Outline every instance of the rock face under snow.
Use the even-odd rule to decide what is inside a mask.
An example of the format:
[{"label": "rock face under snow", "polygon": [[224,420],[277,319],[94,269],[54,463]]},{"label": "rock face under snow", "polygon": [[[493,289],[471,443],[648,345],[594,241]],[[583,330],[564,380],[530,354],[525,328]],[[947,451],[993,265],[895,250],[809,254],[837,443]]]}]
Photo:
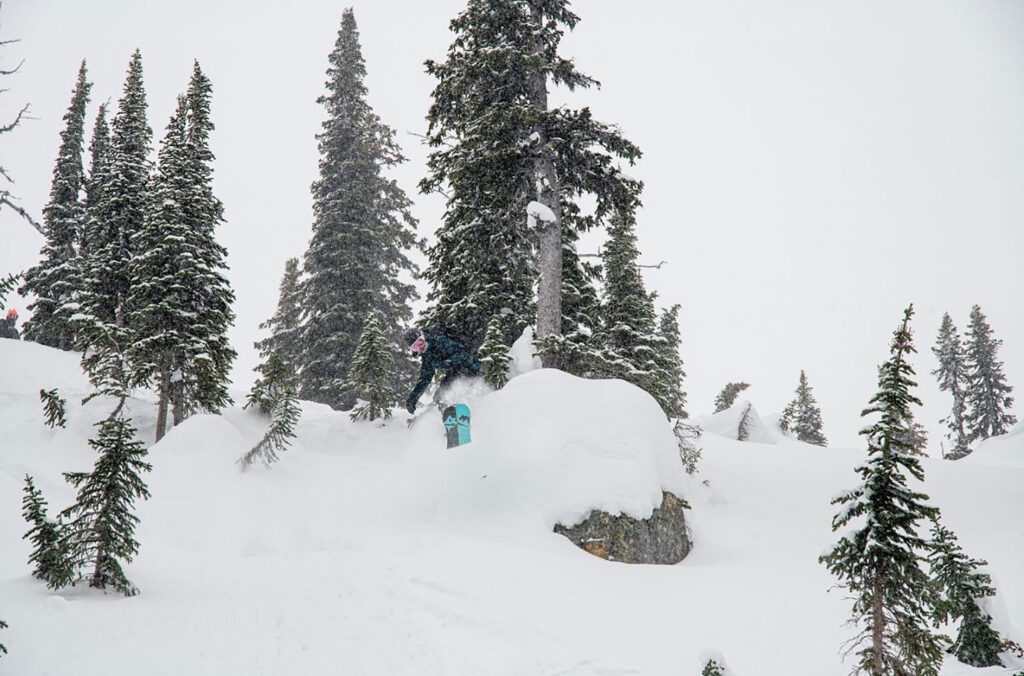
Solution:
[{"label": "rock face under snow", "polygon": [[678,563],[689,553],[691,546],[686,525],[684,510],[687,506],[685,502],[671,493],[664,491],[662,503],[649,518],[640,520],[624,515],[613,516],[605,512],[595,511],[584,522],[572,527],[556,525],[555,530],[586,551],[601,558],[628,563],[660,564],[669,565]]}]

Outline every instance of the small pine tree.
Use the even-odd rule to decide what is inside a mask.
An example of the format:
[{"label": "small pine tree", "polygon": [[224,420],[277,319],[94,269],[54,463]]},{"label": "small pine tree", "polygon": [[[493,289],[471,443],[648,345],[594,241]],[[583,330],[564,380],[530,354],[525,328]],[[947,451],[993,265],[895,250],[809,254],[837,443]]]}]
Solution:
[{"label": "small pine tree", "polygon": [[827,438],[823,435],[822,427],[821,412],[811,392],[812,388],[808,385],[805,372],[801,369],[799,383],[796,393],[796,397],[784,410],[780,422],[780,426],[783,431],[793,433],[797,439],[803,442],[821,446],[827,446]]},{"label": "small pine tree", "polygon": [[688,424],[678,419],[673,423],[673,431],[676,438],[681,460],[686,472],[691,475],[695,474],[701,457],[701,450],[697,443],[702,434],[702,428]]},{"label": "small pine tree", "polygon": [[681,341],[678,317],[681,306],[677,304],[663,311],[659,321],[658,333],[662,340],[660,353],[658,358],[664,383],[665,398],[663,408],[670,419],[675,418],[686,419],[688,415],[685,409],[686,395],[682,388],[682,382],[685,375],[680,350]]},{"label": "small pine tree", "polygon": [[483,377],[485,381],[496,389],[503,387],[508,381],[508,371],[511,360],[510,353],[510,347],[504,343],[503,315],[499,313],[493,316],[489,322],[483,344],[479,351],[479,357],[483,367]]},{"label": "small pine tree", "polygon": [[130,511],[137,498],[148,499],[150,494],[140,474],[151,470],[151,465],[143,461],[148,452],[143,443],[136,439],[136,430],[123,415],[123,400],[111,416],[97,424],[99,431],[97,438],[87,442],[100,454],[92,472],[69,472],[64,474],[65,479],[78,490],[75,504],[60,513],[66,524],[68,555],[76,569],[91,568],[87,576],[79,573],[75,583],[88,577],[90,587],[101,589],[111,588],[127,596],[134,596],[139,591],[125,576],[120,562],[131,562],[140,545],[133,537],[138,518]]},{"label": "small pine tree", "polygon": [[362,334],[356,348],[349,374],[353,388],[357,395],[357,403],[350,415],[353,420],[375,420],[380,417],[389,418],[396,399],[391,383],[393,376],[393,355],[392,348],[384,335],[382,325],[376,315],[371,315],[366,321]]},{"label": "small pine tree", "polygon": [[994,596],[996,591],[991,585],[991,578],[987,573],[976,572],[978,568],[987,565],[986,561],[971,559],[964,554],[954,533],[937,522],[933,523],[929,559],[931,574],[938,588],[939,598],[934,610],[934,621],[938,624],[961,620],[958,634],[949,652],[955,655],[960,662],[976,667],[1001,666],[999,654],[1002,650],[999,634],[991,627],[991,617],[980,608],[978,600],[985,597]]},{"label": "small pine tree", "polygon": [[715,408],[714,413],[718,413],[726,410],[732,406],[740,392],[750,387],[749,383],[741,382],[729,382],[716,397],[714,402]]},{"label": "small pine tree", "polygon": [[244,408],[254,407],[262,414],[270,417],[270,425],[262,440],[238,461],[244,471],[258,459],[268,469],[278,458],[278,453],[287,449],[295,435],[295,428],[301,415],[301,410],[298,403],[293,372],[281,357],[271,354],[267,361],[255,369],[262,375],[254,384]]},{"label": "small pine tree", "polygon": [[931,373],[937,378],[940,390],[949,392],[953,399],[953,407],[949,416],[941,420],[948,427],[947,438],[953,442],[953,447],[944,457],[955,460],[966,456],[972,451],[968,446],[968,437],[965,427],[967,403],[967,373],[966,354],[957,330],[949,314],[945,312],[936,343],[932,350],[939,363],[939,367]]},{"label": "small pine tree", "polygon": [[34,567],[31,575],[45,582],[52,589],[57,589],[71,583],[74,574],[67,552],[64,548],[60,523],[47,519],[47,504],[40,490],[35,487],[32,477],[26,474],[25,481],[22,516],[31,527],[22,537],[32,542],[33,550],[27,562]]},{"label": "small pine tree", "polygon": [[752,424],[752,418],[751,413],[753,409],[752,404],[748,402],[744,408],[743,412],[739,421],[737,431],[737,440],[742,441],[747,441],[749,438],[750,428]]},{"label": "small pine tree", "polygon": [[299,370],[301,365],[301,328],[300,324],[302,308],[299,262],[297,258],[289,258],[285,264],[285,269],[279,289],[278,303],[274,316],[258,325],[260,329],[269,329],[271,335],[253,344],[264,361],[274,354],[282,358],[295,373],[296,378],[300,378]]},{"label": "small pine tree", "polygon": [[905,424],[913,418],[909,406],[922,404],[911,392],[914,372],[907,359],[914,350],[909,323],[914,310],[910,305],[892,341],[890,359],[879,367],[879,389],[862,416],[880,414],[880,418],[860,432],[868,439],[868,460],[856,470],[864,482],[832,499],[832,504],[843,506],[832,521],[833,531],[845,530],[854,519],[864,518],[862,526],[842,536],[833,548],[818,559],[839,579],[839,584],[851,593],[853,602],[851,624],[858,629],[847,654],[856,650],[858,661],[855,671],[878,676],[937,676],[942,660],[941,639],[928,628],[934,596],[932,582],[921,566],[926,543],[917,533],[918,521],[937,518],[939,510],[926,504],[927,496],[907,489],[907,474],[923,482],[924,471],[906,440],[910,433]]},{"label": "small pine tree", "polygon": [[722,666],[718,664],[716,660],[712,659],[708,659],[701,673],[701,676],[725,676]]},{"label": "small pine tree", "polygon": [[63,428],[66,426],[66,400],[59,396],[56,388],[48,391],[43,389],[40,390],[40,399],[44,406],[45,421],[48,426],[52,428],[56,426]]},{"label": "small pine tree", "polygon": [[971,311],[966,350],[967,364],[967,402],[969,409],[966,421],[968,441],[972,442],[1007,433],[1016,422],[1016,417],[1006,412],[1013,406],[1012,389],[1005,381],[1002,362],[997,359],[997,352],[1003,341],[992,338],[992,331],[979,306],[975,305]]},{"label": "small pine tree", "polygon": [[[0,657],[5,654],[9,654],[7,648],[0,642]],[[7,623],[0,619],[0,629],[5,629],[9,627]]]}]

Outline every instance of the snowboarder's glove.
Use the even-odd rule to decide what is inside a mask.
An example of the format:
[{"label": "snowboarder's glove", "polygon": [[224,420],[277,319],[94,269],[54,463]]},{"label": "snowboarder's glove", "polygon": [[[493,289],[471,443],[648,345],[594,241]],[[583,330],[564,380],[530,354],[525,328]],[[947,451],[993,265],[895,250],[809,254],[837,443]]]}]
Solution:
[{"label": "snowboarder's glove", "polygon": [[417,401],[410,397],[406,403],[406,408],[410,414],[414,414],[415,412]]}]

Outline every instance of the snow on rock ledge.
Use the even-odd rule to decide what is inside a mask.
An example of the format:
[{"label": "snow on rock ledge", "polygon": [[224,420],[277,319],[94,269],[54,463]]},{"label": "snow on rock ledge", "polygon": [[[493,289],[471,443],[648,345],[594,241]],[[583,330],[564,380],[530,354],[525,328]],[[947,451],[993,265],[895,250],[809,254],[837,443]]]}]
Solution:
[{"label": "snow on rock ledge", "polygon": [[[564,530],[592,519],[576,531],[594,534],[593,528],[620,534],[607,546],[609,558],[650,562],[660,558],[651,549],[679,551],[678,560],[688,551],[681,499],[686,480],[670,426],[654,399],[638,388],[621,380],[584,380],[557,370],[539,369],[513,379],[502,390],[481,402],[473,421],[481,420],[479,441],[491,445],[518,483],[513,489],[523,501],[539,508],[548,528]],[[642,552],[639,557],[625,555],[628,549]]]}]

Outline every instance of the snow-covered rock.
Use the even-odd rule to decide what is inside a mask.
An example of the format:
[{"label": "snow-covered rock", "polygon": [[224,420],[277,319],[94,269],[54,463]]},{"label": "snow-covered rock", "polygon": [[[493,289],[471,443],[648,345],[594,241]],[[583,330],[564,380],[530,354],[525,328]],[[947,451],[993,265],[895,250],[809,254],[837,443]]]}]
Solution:
[{"label": "snow-covered rock", "polygon": [[774,425],[764,422],[749,400],[739,399],[728,409],[703,418],[698,421],[701,428],[706,432],[735,440],[739,439],[741,423],[746,431],[747,438],[743,441],[766,444],[775,444],[782,440],[783,436],[777,429],[773,429]]}]

